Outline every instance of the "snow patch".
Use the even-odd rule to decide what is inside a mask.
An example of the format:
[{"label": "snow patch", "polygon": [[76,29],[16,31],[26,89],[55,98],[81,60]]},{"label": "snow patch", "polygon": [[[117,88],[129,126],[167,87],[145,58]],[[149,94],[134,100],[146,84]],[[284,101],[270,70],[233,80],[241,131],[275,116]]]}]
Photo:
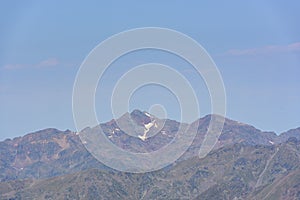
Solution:
[{"label": "snow patch", "polygon": [[144,125],[145,127],[145,131],[148,132],[151,127],[155,124],[155,120],[154,122],[150,122],[150,123]]},{"label": "snow patch", "polygon": [[156,124],[155,121],[156,120],[153,121],[149,123],[144,125],[145,129],[144,127],[144,134],[142,135],[138,135],[139,138],[144,141],[147,139],[147,134],[152,126]]},{"label": "snow patch", "polygon": [[149,113],[145,112],[144,113],[145,115],[149,117],[151,117],[151,115]]},{"label": "snow patch", "polygon": [[143,141],[145,141],[147,138],[145,133],[144,135],[140,136],[142,135],[138,135],[139,138]]}]

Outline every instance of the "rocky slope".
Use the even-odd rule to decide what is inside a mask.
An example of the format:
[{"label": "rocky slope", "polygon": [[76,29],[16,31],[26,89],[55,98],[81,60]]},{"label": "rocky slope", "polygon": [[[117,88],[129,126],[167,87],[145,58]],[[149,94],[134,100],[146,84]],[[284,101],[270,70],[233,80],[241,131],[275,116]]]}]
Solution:
[{"label": "rocky slope", "polygon": [[[186,153],[174,164],[162,170],[144,174],[134,174],[117,172],[107,167],[98,161],[87,151],[79,138],[79,134],[68,130],[64,131],[53,129],[46,129],[20,137],[0,142],[0,189],[1,199],[92,199],[96,196],[105,199],[109,198],[142,199],[189,199],[193,198],[210,199],[261,199],[265,197],[269,199],[300,199],[299,176],[299,149],[300,129],[293,129],[278,136],[274,133],[261,131],[252,126],[231,120],[226,118],[222,133],[213,151],[203,159],[199,159],[197,155],[206,133],[212,115],[208,115],[192,123],[190,127],[194,128],[198,124],[196,137]],[[120,118],[100,125],[108,139],[116,145],[128,151],[137,152],[149,152],[157,150],[170,142],[175,136],[180,126],[190,126],[171,120],[159,119],[145,112],[135,110],[131,113],[126,113]],[[90,130],[96,130],[96,126]]]},{"label": "rocky slope", "polygon": [[197,157],[186,160],[175,165],[169,168],[149,173],[139,174],[135,174],[113,171],[94,169],[44,180],[31,180],[3,182],[0,185],[1,199],[271,199],[300,199],[300,186],[300,142],[296,140],[292,140],[275,146],[262,146],[260,145],[252,146],[245,144],[236,144],[220,148],[208,154],[205,158],[201,159]]}]

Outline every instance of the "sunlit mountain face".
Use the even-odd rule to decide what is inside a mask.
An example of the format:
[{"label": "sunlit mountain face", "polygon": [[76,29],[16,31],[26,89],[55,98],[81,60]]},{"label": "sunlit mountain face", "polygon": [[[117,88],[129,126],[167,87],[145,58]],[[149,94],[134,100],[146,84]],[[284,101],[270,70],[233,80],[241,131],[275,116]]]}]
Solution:
[{"label": "sunlit mountain face", "polygon": [[[86,199],[102,198],[107,199],[119,198],[130,199],[179,199],[187,197],[191,199],[263,199],[299,199],[300,134],[299,129],[293,129],[280,135],[270,132],[263,132],[250,125],[228,119],[225,120],[224,128],[213,150],[206,157],[199,159],[198,153],[206,133],[211,115],[195,120],[199,126],[193,142],[185,153],[174,163],[160,170],[152,172],[135,174],[116,171],[106,166],[93,157],[86,149],[79,137],[80,133],[68,130],[64,131],[49,128],[12,139],[8,139],[0,143],[0,176],[1,180],[0,187],[1,199],[61,199],[65,198]],[[154,151],[168,144],[175,136],[181,123],[167,119],[160,119],[146,112],[135,110],[130,113],[126,113],[118,119],[107,122],[100,125],[107,138],[114,144],[127,151],[143,153]],[[133,132],[129,136],[121,127]]]}]

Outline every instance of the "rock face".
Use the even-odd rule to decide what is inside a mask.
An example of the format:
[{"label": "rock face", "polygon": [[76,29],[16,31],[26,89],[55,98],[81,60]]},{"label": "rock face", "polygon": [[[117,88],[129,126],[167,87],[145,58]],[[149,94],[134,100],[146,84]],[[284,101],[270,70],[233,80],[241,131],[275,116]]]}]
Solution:
[{"label": "rock face", "polygon": [[287,142],[274,146],[262,146],[260,145],[252,146],[244,144],[236,144],[228,146],[215,150],[202,159],[195,157],[181,162],[169,168],[149,173],[139,174],[135,174],[105,170],[93,169],[63,176],[40,180],[17,180],[0,183],[0,194],[1,199],[208,199],[268,199],[272,200],[277,199],[299,199],[300,195],[300,144],[297,140],[297,143],[291,143]]},{"label": "rock face", "polygon": [[300,140],[300,127],[298,128],[292,129],[288,131],[281,134],[280,135],[279,137],[280,141],[286,141],[290,138],[293,137],[299,140]]},{"label": "rock face", "polygon": [[300,140],[300,128],[288,131],[278,136],[274,133],[261,131],[249,125],[226,119],[222,133],[213,151],[201,160],[197,155],[207,131],[211,115],[206,116],[189,125],[166,119],[159,119],[146,112],[135,110],[131,113],[127,113],[118,119],[99,125],[107,137],[111,142],[127,151],[143,153],[157,150],[171,142],[177,133],[180,126],[187,126],[192,127],[198,124],[196,137],[186,152],[177,162],[162,170],[150,173],[140,174],[134,174],[117,172],[107,167],[98,161],[87,151],[79,138],[79,133],[68,130],[46,129],[20,137],[0,142],[0,199],[121,199],[194,199],[264,199],[300,199],[300,171],[299,166]]},{"label": "rock face", "polygon": [[19,137],[12,140],[6,140],[0,143],[0,177],[1,181],[29,178],[46,178],[61,175],[67,173],[71,173],[90,168],[95,166],[99,167],[103,166],[92,157],[82,144],[78,136],[75,132],[68,131],[61,131],[54,129],[46,129],[44,130],[29,134],[23,137]]}]

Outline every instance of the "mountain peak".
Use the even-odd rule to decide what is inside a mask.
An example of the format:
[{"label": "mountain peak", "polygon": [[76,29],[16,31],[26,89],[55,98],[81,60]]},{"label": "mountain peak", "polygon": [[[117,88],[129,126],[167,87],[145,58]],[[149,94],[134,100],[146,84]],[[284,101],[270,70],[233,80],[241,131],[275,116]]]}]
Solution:
[{"label": "mountain peak", "polygon": [[138,125],[142,125],[149,124],[152,120],[153,117],[148,113],[144,111],[144,112],[141,111],[137,109],[136,109],[134,110],[130,113],[130,115],[131,119],[135,121]]}]

